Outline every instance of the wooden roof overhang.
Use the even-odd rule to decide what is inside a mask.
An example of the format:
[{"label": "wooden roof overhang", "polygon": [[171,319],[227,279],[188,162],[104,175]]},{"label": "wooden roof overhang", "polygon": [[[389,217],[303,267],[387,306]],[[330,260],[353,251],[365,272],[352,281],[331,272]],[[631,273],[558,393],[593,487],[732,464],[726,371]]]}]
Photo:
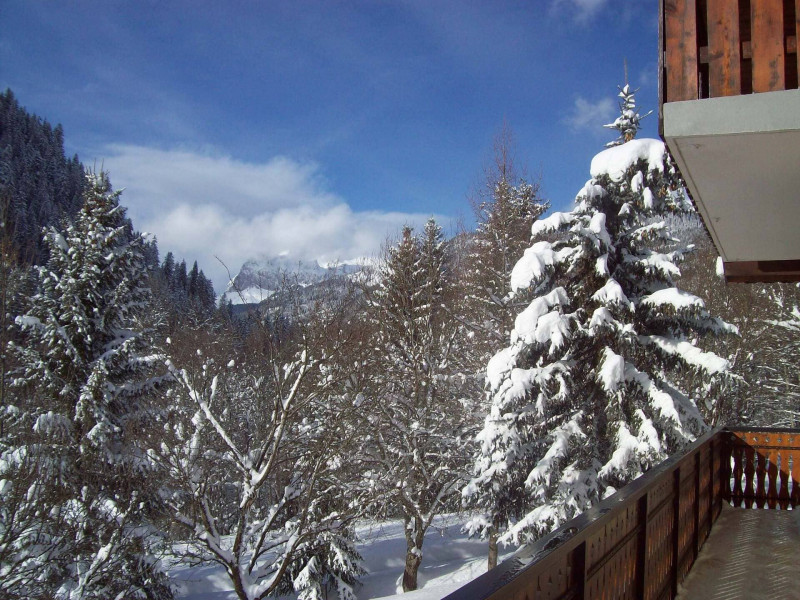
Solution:
[{"label": "wooden roof overhang", "polygon": [[680,169],[688,189],[724,262],[726,281],[800,281],[800,100],[797,41],[800,37],[800,0],[660,0],[660,66],[659,131]]}]

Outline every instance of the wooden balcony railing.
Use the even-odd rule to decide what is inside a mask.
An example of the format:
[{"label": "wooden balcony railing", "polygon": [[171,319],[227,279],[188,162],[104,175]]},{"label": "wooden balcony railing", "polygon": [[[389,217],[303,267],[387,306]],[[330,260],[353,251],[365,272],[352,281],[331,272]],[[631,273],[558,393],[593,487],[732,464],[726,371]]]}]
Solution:
[{"label": "wooden balcony railing", "polygon": [[661,0],[660,13],[660,39],[661,103],[792,89],[798,88],[797,40],[800,36],[800,0]]},{"label": "wooden balcony railing", "polygon": [[800,504],[800,430],[738,429],[716,429],[700,438],[683,453],[665,461],[598,505],[537,542],[526,547],[502,564],[448,596],[448,600],[517,600],[618,599],[628,598],[671,599],[693,564],[725,502],[737,507],[787,509]]},{"label": "wooden balcony railing", "polygon": [[794,509],[800,502],[800,431],[784,429],[750,429],[740,428],[730,430],[732,462],[732,473],[731,486],[725,489],[726,498],[733,506],[747,508]]}]

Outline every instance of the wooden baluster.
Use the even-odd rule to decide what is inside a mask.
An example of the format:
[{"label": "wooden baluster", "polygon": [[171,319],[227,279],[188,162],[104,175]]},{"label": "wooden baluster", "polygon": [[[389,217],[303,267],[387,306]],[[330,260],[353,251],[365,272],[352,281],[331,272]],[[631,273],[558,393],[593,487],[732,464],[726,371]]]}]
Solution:
[{"label": "wooden baluster", "polygon": [[728,0],[707,0],[708,45],[709,53],[709,97],[715,97],[737,95],[741,94],[741,81],[739,23],[738,3],[733,3]]},{"label": "wooden baluster", "polygon": [[775,509],[777,506],[778,492],[777,487],[778,471],[778,467],[777,463],[778,459],[778,453],[775,451],[771,451],[768,455],[768,463],[767,467],[768,479],[767,504],[770,509]]},{"label": "wooden baluster", "polygon": [[733,476],[732,505],[736,507],[740,507],[743,499],[742,478],[744,467],[744,447],[738,444],[738,438],[732,439],[732,453],[734,462],[733,471]]},{"label": "wooden baluster", "polygon": [[785,89],[783,13],[783,0],[751,0],[753,80],[753,91],[758,93]]},{"label": "wooden baluster", "polygon": [[744,449],[745,465],[744,463],[745,482],[744,497],[745,507],[749,509],[752,508],[755,493],[753,488],[755,469],[755,452],[752,446],[747,445]]},{"label": "wooden baluster", "polygon": [[666,89],[666,102],[698,99],[698,67],[696,17],[696,0],[664,0],[664,31],[666,47],[666,56],[665,60],[667,80]]},{"label": "wooden baluster", "polygon": [[780,462],[780,489],[778,497],[780,509],[785,511],[788,507],[790,502],[789,489],[790,468],[789,459],[792,452],[784,448],[779,452]]},{"label": "wooden baluster", "polygon": [[755,500],[757,508],[763,508],[765,504],[766,494],[766,490],[765,481],[767,470],[768,450],[764,453],[760,452],[754,452],[754,456],[753,458],[756,469],[756,481]]},{"label": "wooden baluster", "polygon": [[717,510],[717,517],[721,509],[722,502],[726,502],[731,503],[734,484],[732,481],[732,471],[733,449],[734,434],[729,431],[722,431],[722,442],[720,445],[720,471],[721,499],[719,502]]},{"label": "wooden baluster", "polygon": [[800,451],[794,449],[791,453],[792,464],[791,465],[791,475],[792,489],[790,493],[790,504],[794,510],[800,503]]}]

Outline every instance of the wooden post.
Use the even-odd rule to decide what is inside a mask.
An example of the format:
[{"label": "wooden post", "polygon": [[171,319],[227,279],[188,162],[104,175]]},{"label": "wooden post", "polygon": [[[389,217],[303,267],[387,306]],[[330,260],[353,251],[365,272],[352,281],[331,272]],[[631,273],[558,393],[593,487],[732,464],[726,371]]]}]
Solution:
[{"label": "wooden post", "polygon": [[666,102],[689,100],[698,99],[698,63],[696,17],[696,0],[664,0],[664,6],[666,57]]},{"label": "wooden post", "polygon": [[731,96],[741,94],[741,65],[738,3],[730,0],[707,0],[707,7],[709,74],[709,97]]},{"label": "wooden post", "polygon": [[761,92],[776,91],[785,89],[784,43],[783,18],[783,0],[751,0],[752,45],[753,73],[753,92]]},{"label": "wooden post", "polygon": [[672,551],[673,557],[672,564],[671,583],[672,593],[671,597],[673,598],[677,595],[679,582],[680,534],[681,529],[680,524],[681,477],[681,468],[679,464],[673,472],[674,481],[673,484],[674,489],[673,508],[674,513],[673,518],[672,543]]},{"label": "wooden post", "polygon": [[731,488],[731,460],[733,455],[732,450],[732,443],[733,433],[726,430],[722,432],[723,437],[723,441],[721,459],[721,491],[723,500],[729,503],[731,502],[732,489]]},{"label": "wooden post", "polygon": [[695,474],[694,478],[695,494],[693,510],[694,526],[693,553],[692,563],[699,554],[700,544],[700,498],[701,492],[700,488],[701,454],[700,448],[695,453]]},{"label": "wooden post", "polygon": [[589,600],[589,589],[587,584],[588,572],[588,541],[584,540],[574,551],[575,560],[576,582],[578,588],[574,597],[578,599],[585,600]]},{"label": "wooden post", "polygon": [[636,580],[636,598],[646,598],[646,584],[648,580],[648,561],[647,557],[648,545],[648,494],[646,493],[640,498],[638,507],[639,515],[639,525],[640,529],[638,537],[637,551]]}]

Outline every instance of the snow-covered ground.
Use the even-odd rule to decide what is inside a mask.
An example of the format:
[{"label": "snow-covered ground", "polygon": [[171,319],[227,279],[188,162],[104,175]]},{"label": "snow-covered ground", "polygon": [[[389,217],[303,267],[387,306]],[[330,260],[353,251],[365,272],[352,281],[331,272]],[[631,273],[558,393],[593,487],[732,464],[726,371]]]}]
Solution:
[{"label": "snow-covered ground", "polygon": [[[402,594],[401,580],[404,568],[405,550],[402,522],[398,520],[379,523],[365,523],[357,529],[361,542],[357,547],[364,559],[363,565],[368,574],[361,579],[363,585],[355,590],[359,600],[374,599],[432,600],[441,598],[486,571],[487,542],[476,539],[470,539],[461,532],[462,521],[449,517],[439,517],[425,539],[422,564],[419,573],[419,590]],[[209,566],[191,568],[179,567],[169,572],[178,588],[177,598],[189,600],[234,600],[236,596],[222,568]],[[500,555],[501,560],[511,554]]]}]

